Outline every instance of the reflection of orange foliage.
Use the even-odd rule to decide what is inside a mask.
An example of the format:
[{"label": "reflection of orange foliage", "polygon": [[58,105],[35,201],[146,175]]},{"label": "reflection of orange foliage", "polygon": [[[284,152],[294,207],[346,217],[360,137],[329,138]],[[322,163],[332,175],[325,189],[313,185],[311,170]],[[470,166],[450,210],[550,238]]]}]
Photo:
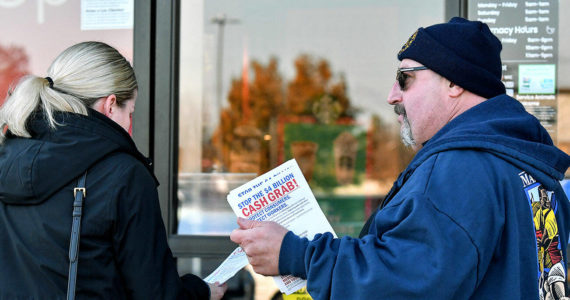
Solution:
[{"label": "reflection of orange foliage", "polygon": [[283,97],[281,88],[282,80],[278,70],[277,60],[273,57],[266,66],[256,61],[252,61],[252,65],[255,76],[254,80],[249,86],[248,100],[249,109],[252,113],[251,118],[243,119],[244,109],[243,105],[244,99],[243,87],[244,83],[242,78],[232,80],[231,88],[228,94],[229,108],[236,116],[231,121],[231,126],[235,128],[242,120],[250,125],[254,125],[263,130],[269,125],[269,121],[280,109]]},{"label": "reflection of orange foliage", "polygon": [[[278,63],[275,58],[271,58],[267,66],[254,60],[251,64],[255,75],[254,79],[249,85],[248,101],[244,100],[243,86],[245,83],[243,78],[232,80],[232,84],[228,95],[229,107],[223,110],[220,117],[221,125],[214,134],[213,140],[222,164],[227,169],[231,169],[230,151],[240,149],[232,149],[232,145],[238,145],[244,142],[236,140],[244,137],[239,137],[235,135],[235,129],[243,125],[253,126],[260,130],[261,135],[259,137],[261,158],[259,168],[260,172],[264,172],[268,170],[269,166],[269,151],[267,143],[261,143],[262,136],[269,133],[270,121],[274,117],[281,111],[283,99],[282,84],[281,76],[278,72]],[[234,153],[232,157],[238,157],[241,153]],[[244,110],[249,117],[244,118]]]},{"label": "reflection of orange foliage", "polygon": [[212,142],[216,150],[217,158],[213,158],[217,163],[223,166],[229,166],[230,159],[230,155],[229,151],[232,144],[233,138],[233,128],[235,128],[241,119],[241,117],[238,113],[238,111],[235,111],[230,108],[225,109],[221,112],[220,121],[220,125],[214,133],[212,138]]},{"label": "reflection of orange foliage", "polygon": [[[254,60],[250,65],[254,76],[252,82],[244,70],[240,77],[232,80],[231,87],[227,97],[230,106],[222,110],[220,117],[220,124],[212,138],[212,146],[205,158],[211,158],[226,171],[247,170],[263,173],[284,160],[283,137],[284,124],[290,122],[301,122],[312,123],[319,122],[316,117],[315,104],[323,104],[323,99],[330,99],[333,103],[329,106],[339,110],[332,122],[336,124],[353,124],[356,110],[351,104],[344,75],[334,76],[329,63],[323,59],[317,60],[308,55],[301,55],[295,61],[296,76],[286,84],[278,71],[278,60],[272,57],[266,65]],[[394,180],[399,172],[408,164],[414,153],[400,143],[398,133],[392,131],[376,116],[372,121],[367,140],[366,172],[367,178],[381,182]],[[244,130],[254,128],[260,130],[254,134],[239,134],[240,129]],[[259,161],[259,168],[251,167]],[[249,93],[243,92],[246,87]]]},{"label": "reflection of orange foliage", "polygon": [[281,111],[283,99],[282,84],[282,79],[278,71],[278,64],[276,59],[272,58],[267,66],[265,66],[254,60],[252,64],[255,75],[255,80],[252,82],[250,98],[254,119],[253,125],[267,132],[270,120],[274,117]]},{"label": "reflection of orange foliage", "polygon": [[350,99],[348,98],[347,91],[347,86],[345,81],[344,76],[341,76],[341,80],[336,83],[331,85],[329,94],[330,93],[333,98],[340,104],[341,108],[342,115],[351,116],[354,112],[349,111],[356,108],[351,107]]},{"label": "reflection of orange foliage", "polygon": [[6,96],[11,85],[15,84],[19,78],[29,72],[27,70],[28,66],[28,58],[25,52],[22,48],[14,47],[5,48],[0,45],[0,105],[3,103]]},{"label": "reflection of orange foliage", "polygon": [[310,111],[308,101],[318,95],[324,94],[324,86],[318,83],[328,80],[327,75],[331,75],[327,72],[327,68],[321,63],[321,68],[317,69],[309,56],[303,55],[295,60],[296,76],[288,85],[288,99],[287,103],[289,112],[292,114],[305,114]]},{"label": "reflection of orange foliage", "polygon": [[344,78],[341,76],[339,81],[335,83],[331,83],[332,73],[328,62],[323,59],[317,61],[309,55],[301,55],[295,61],[296,77],[288,84],[287,107],[289,113],[295,115],[306,114],[310,114],[313,103],[313,101],[317,100],[326,94],[330,96],[341,105],[341,116],[347,115],[350,105],[350,101],[347,95],[347,90]]},{"label": "reflection of orange foliage", "polygon": [[[220,117],[220,124],[212,138],[212,144],[216,150],[207,153],[215,154],[217,158],[206,157],[223,165],[225,170],[232,170],[231,157],[240,157],[241,153],[230,153],[231,151],[240,152],[231,145],[241,145],[243,137],[238,137],[234,131],[241,126],[252,126],[260,130],[259,142],[260,162],[259,172],[265,172],[271,168],[270,163],[271,154],[275,155],[277,149],[270,151],[270,140],[275,138],[275,130],[271,128],[279,116],[303,115],[313,119],[313,103],[327,95],[340,108],[339,117],[351,119],[350,100],[347,95],[347,88],[343,75],[336,82],[332,82],[333,74],[328,62],[324,59],[316,60],[308,55],[301,55],[295,60],[296,74],[294,79],[285,86],[288,90],[284,91],[284,82],[278,71],[278,60],[272,57],[266,65],[254,60],[251,64],[254,75],[253,81],[249,81],[246,67],[242,73],[241,78],[233,79],[228,96],[229,107],[222,111]],[[265,136],[269,137],[266,141]]]}]

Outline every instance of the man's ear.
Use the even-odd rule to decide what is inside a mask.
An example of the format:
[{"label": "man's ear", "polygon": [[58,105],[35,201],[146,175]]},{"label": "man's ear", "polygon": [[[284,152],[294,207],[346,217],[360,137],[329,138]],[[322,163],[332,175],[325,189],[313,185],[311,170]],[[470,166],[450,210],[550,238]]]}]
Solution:
[{"label": "man's ear", "polygon": [[103,111],[100,113],[102,113],[106,116],[109,117],[113,114],[113,110],[114,110],[117,103],[116,102],[116,96],[113,94],[110,95],[106,97],[103,97],[102,101],[103,101],[102,107]]},{"label": "man's ear", "polygon": [[450,82],[448,90],[448,95],[452,98],[458,98],[464,91],[465,90],[461,87],[451,82]]}]

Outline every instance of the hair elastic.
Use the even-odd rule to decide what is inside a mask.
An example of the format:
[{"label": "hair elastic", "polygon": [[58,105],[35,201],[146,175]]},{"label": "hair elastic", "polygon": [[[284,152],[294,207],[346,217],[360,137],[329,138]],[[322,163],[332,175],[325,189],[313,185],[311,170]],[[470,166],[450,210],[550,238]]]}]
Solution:
[{"label": "hair elastic", "polygon": [[53,81],[49,76],[44,78],[48,81],[50,89],[51,88],[53,88],[53,84],[55,83]]}]

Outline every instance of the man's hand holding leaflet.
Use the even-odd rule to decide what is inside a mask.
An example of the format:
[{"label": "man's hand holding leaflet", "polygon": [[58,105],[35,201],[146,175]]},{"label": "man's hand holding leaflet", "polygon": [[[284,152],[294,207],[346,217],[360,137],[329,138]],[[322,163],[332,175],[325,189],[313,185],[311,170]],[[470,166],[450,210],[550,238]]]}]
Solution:
[{"label": "man's hand holding leaflet", "polygon": [[[244,219],[238,219],[239,228],[232,232],[231,239],[242,246],[249,257],[249,262],[256,272],[265,275],[278,275],[279,251],[284,236],[290,231],[297,235],[311,239],[318,233],[330,232],[336,236],[311,191],[308,184],[295,160],[290,160],[278,167],[231,191],[227,199],[237,216]],[[305,286],[307,281],[291,276],[276,276],[276,282],[281,291],[289,294]]]}]

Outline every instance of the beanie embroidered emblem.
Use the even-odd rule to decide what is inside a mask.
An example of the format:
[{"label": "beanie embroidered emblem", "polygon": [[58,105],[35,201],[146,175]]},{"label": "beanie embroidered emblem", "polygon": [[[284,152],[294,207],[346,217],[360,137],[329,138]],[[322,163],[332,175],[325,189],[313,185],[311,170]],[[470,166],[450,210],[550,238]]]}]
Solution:
[{"label": "beanie embroidered emblem", "polygon": [[398,54],[398,55],[405,51],[411,45],[415,39],[418,32],[418,30],[416,30],[408,40],[402,47]]},{"label": "beanie embroidered emblem", "polygon": [[491,98],[505,93],[505,87],[501,80],[502,76],[502,64],[500,56],[502,45],[498,38],[491,32],[487,24],[477,21],[472,21],[458,17],[454,17],[448,22],[420,28],[410,37],[399,52],[397,56],[400,61],[407,58],[418,62],[457,85],[473,93],[486,98]]}]

